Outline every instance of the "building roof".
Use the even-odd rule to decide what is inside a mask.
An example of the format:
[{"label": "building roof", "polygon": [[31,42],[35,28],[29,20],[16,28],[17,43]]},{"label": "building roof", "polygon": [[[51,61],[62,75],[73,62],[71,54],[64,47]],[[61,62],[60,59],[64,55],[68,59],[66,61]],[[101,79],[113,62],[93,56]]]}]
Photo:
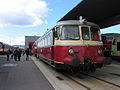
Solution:
[{"label": "building roof", "polygon": [[120,0],[84,0],[81,2],[69,12],[62,18],[58,21],[69,20],[79,20],[79,16],[84,16],[82,17],[91,22],[93,22],[99,25],[101,27],[99,28],[104,28],[118,24],[120,24],[120,8],[119,10],[120,4]]}]

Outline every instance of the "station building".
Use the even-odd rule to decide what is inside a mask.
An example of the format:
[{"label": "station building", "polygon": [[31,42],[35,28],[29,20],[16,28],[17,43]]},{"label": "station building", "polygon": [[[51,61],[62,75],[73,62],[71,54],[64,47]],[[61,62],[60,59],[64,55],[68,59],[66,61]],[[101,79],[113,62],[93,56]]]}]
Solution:
[{"label": "station building", "polygon": [[41,37],[39,36],[25,36],[25,49],[27,49],[29,44],[29,42],[34,42],[39,38]]}]

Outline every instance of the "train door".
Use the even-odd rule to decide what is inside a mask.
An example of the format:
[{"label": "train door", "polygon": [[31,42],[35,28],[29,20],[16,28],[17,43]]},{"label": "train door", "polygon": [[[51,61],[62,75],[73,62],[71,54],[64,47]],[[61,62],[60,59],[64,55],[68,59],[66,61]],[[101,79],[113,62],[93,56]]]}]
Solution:
[{"label": "train door", "polygon": [[54,47],[55,39],[55,29],[53,27],[51,35],[51,65],[54,65],[54,49],[55,45]]},{"label": "train door", "polygon": [[111,55],[115,57],[119,57],[118,56],[120,57],[120,36],[116,36],[113,40],[112,49]]},{"label": "train door", "polygon": [[52,31],[52,44],[53,48],[52,46],[51,60],[54,60],[50,62],[52,63],[50,64],[54,65],[55,57],[56,45],[57,40],[59,39],[60,27],[55,27]]}]

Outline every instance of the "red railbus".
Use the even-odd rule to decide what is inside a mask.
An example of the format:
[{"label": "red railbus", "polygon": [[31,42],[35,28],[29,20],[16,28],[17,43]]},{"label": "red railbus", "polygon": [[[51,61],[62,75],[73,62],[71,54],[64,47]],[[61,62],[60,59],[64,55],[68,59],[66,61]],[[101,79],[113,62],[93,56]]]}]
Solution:
[{"label": "red railbus", "polygon": [[85,71],[95,71],[97,67],[98,68],[101,68],[103,64],[105,59],[103,55],[103,44],[101,39],[100,34],[99,26],[93,23],[85,21],[73,20],[69,20],[67,21],[61,21],[57,23],[54,27],[46,32],[42,37],[38,39],[37,50],[37,56],[49,64],[57,69],[70,69],[74,70],[75,69]]}]

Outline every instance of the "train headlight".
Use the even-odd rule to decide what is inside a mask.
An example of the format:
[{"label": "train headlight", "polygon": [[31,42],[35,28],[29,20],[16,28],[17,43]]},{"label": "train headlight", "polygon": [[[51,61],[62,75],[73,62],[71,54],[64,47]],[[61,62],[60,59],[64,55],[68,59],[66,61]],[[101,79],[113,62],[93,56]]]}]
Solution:
[{"label": "train headlight", "polygon": [[70,49],[69,52],[70,55],[74,55],[74,50],[72,49]]},{"label": "train headlight", "polygon": [[99,56],[100,55],[102,54],[102,50],[100,48],[98,51]]}]

